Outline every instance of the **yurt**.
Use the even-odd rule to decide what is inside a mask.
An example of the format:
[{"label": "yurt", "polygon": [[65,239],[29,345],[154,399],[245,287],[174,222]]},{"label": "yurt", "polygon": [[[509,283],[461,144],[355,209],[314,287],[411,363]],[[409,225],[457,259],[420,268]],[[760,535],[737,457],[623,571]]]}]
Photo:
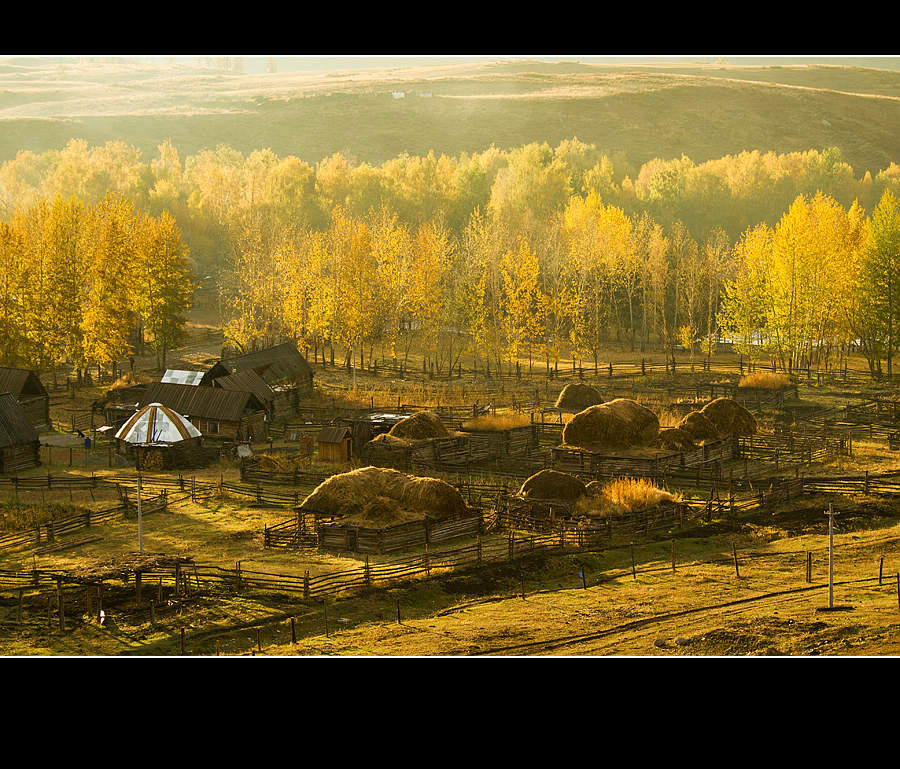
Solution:
[{"label": "yurt", "polygon": [[156,470],[190,466],[203,463],[200,458],[201,432],[183,416],[158,402],[146,405],[133,414],[116,433],[119,452],[135,458],[138,469]]}]

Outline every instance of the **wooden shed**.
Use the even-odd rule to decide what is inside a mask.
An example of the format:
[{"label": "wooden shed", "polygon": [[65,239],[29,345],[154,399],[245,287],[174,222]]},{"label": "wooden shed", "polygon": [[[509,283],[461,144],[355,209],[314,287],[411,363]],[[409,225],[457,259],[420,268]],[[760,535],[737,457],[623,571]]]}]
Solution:
[{"label": "wooden shed", "polygon": [[322,429],[317,436],[318,459],[322,462],[342,463],[350,461],[352,454],[352,432],[349,426],[329,426]]},{"label": "wooden shed", "polygon": [[25,410],[12,393],[1,393],[0,398],[0,473],[16,472],[40,465],[40,443],[37,431],[28,416]]},{"label": "wooden shed", "polygon": [[221,388],[158,382],[148,386],[141,400],[140,407],[153,403],[159,403],[188,418],[205,439],[224,441],[265,441],[268,437],[268,421],[265,406],[252,392],[233,391]]},{"label": "wooden shed", "polygon": [[21,369],[0,367],[0,392],[7,392],[12,394],[23,408],[32,425],[39,429],[50,427],[49,403],[49,395],[35,371]]},{"label": "wooden shed", "polygon": [[256,371],[249,369],[217,378],[211,382],[212,386],[234,391],[251,392],[264,404],[271,420],[275,417],[276,397],[275,393]]}]

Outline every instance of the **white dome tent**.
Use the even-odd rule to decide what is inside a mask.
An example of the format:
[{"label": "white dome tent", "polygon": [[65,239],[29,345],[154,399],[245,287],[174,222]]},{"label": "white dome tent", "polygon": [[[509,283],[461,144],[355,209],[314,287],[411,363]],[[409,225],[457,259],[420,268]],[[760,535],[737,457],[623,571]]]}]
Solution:
[{"label": "white dome tent", "polygon": [[184,417],[159,403],[151,403],[139,410],[125,422],[116,434],[116,438],[131,444],[169,444],[200,437],[201,432]]},{"label": "white dome tent", "polygon": [[121,451],[124,444],[124,454],[134,458],[138,469],[152,470],[201,465],[206,461],[199,447],[202,442],[200,431],[185,417],[158,402],[153,402],[141,408],[126,421],[115,435]]}]

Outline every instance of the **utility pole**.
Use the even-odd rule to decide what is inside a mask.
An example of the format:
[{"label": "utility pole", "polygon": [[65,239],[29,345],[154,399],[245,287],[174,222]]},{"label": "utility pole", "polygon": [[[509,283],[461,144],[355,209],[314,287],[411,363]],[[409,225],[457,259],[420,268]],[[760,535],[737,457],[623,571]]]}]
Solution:
[{"label": "utility pole", "polygon": [[138,530],[139,553],[143,554],[142,539],[142,520],[141,497],[141,476],[138,472],[137,489],[137,508]]},{"label": "utility pole", "polygon": [[828,608],[833,610],[834,606],[833,598],[834,570],[833,528],[834,514],[833,508],[833,504],[829,502],[829,510],[825,513],[829,519],[829,601]]}]

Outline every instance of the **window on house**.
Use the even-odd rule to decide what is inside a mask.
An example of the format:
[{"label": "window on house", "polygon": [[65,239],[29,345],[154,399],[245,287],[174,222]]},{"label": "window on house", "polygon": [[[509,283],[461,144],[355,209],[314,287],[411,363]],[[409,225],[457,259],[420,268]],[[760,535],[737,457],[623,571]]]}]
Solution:
[{"label": "window on house", "polygon": [[208,422],[208,432],[214,434],[219,434],[219,422]]}]

